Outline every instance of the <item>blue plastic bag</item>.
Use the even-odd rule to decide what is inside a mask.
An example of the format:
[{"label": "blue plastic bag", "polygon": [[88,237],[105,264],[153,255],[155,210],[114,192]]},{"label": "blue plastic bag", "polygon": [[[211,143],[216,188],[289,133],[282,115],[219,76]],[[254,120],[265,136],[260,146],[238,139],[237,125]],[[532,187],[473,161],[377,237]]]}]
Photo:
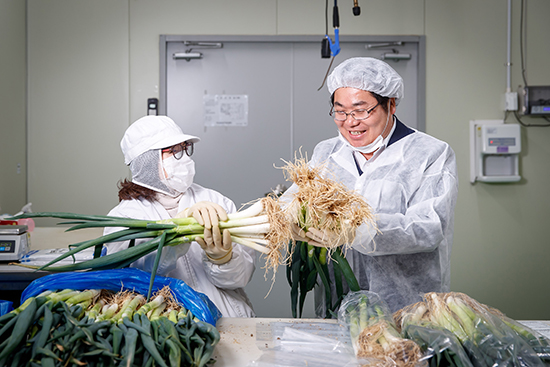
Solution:
[{"label": "blue plastic bag", "polygon": [[[150,273],[136,268],[126,268],[122,269],[85,272],[68,272],[51,274],[35,280],[23,291],[21,298],[21,304],[27,299],[48,290],[72,289],[76,290],[95,289],[104,289],[116,292],[124,290],[134,291],[147,296],[150,280]],[[195,291],[181,280],[157,275],[154,281],[152,292],[157,292],[165,286],[169,286],[177,301],[189,310],[200,320],[211,324],[215,326],[218,319],[223,315],[206,295]]]},{"label": "blue plastic bag", "polygon": [[12,311],[13,309],[13,302],[4,300],[0,300],[0,316]]}]

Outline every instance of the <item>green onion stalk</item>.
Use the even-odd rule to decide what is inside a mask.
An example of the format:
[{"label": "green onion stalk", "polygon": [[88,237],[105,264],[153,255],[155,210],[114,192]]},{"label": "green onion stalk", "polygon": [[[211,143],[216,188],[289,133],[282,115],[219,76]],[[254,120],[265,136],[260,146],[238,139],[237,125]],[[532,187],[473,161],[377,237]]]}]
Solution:
[{"label": "green onion stalk", "polygon": [[489,312],[488,307],[479,303],[473,299],[462,293],[447,293],[444,298],[446,303],[455,317],[463,326],[469,337],[468,344],[472,343],[488,366],[498,365],[521,366],[543,366],[544,364],[532,349],[504,322],[502,318],[493,313]]},{"label": "green onion stalk", "polygon": [[550,364],[550,340],[537,332],[513,319],[512,319],[502,314],[500,316],[503,322],[509,327],[521,338],[526,342],[529,347],[531,347],[540,359],[547,364]]},{"label": "green onion stalk", "polygon": [[407,324],[402,332],[403,337],[411,340],[418,344],[423,353],[422,359],[427,362],[428,366],[433,367],[441,366],[450,367],[474,367],[467,354],[464,350],[460,342],[453,333],[426,320],[423,320],[416,323]]},{"label": "green onion stalk", "polygon": [[[466,341],[466,334],[460,325],[447,320],[452,317],[451,312],[444,303],[438,303],[433,307],[436,311],[431,314],[426,302],[419,302],[402,308],[393,315],[398,332],[399,330],[405,338],[412,340],[419,345],[424,355],[423,358],[428,364],[431,367],[443,366],[448,367],[474,367],[470,358],[462,346],[462,342],[458,339],[457,335],[460,335]],[[450,329],[444,328],[441,324],[445,325]],[[449,329],[454,330],[454,334]]]}]

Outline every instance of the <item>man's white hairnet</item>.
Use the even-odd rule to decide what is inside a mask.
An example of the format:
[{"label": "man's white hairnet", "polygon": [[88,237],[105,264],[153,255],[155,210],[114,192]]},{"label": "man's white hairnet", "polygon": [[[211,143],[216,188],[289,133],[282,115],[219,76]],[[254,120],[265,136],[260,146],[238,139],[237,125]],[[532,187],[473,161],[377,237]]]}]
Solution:
[{"label": "man's white hairnet", "polygon": [[337,88],[349,87],[371,92],[384,97],[394,98],[397,106],[404,93],[403,79],[393,68],[383,61],[374,58],[366,57],[358,57],[348,59],[339,64],[332,72],[327,79],[327,86],[331,96]]}]

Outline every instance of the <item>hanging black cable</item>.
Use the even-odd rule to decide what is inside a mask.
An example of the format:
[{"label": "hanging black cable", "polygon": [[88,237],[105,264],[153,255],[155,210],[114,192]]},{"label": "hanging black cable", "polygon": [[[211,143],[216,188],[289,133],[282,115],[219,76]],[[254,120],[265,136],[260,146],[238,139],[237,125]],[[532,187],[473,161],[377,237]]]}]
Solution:
[{"label": "hanging black cable", "polygon": [[521,0],[520,21],[520,52],[522,76],[525,88],[526,87],[528,86],[526,79],[525,72],[524,49],[524,32],[523,34],[524,28],[524,0]]},{"label": "hanging black cable", "polygon": [[334,41],[333,44],[328,34],[328,0],[326,0],[326,28],[327,32],[323,40],[322,47],[322,58],[328,58],[332,55],[332,58],[322,83],[320,87],[317,89],[318,91],[322,88],[325,83],[333,63],[336,56],[340,52],[339,35],[339,14],[338,9],[337,0],[334,0],[333,15]]},{"label": "hanging black cable", "polygon": [[361,11],[357,0],[352,1],[354,2],[354,7],[353,5],[352,11],[354,15],[355,16],[359,16]]},{"label": "hanging black cable", "polygon": [[[330,58],[331,54],[330,46],[330,42],[327,36],[325,36],[322,41],[321,57],[324,58]],[[328,0],[326,0],[325,9],[325,35],[328,35]]]},{"label": "hanging black cable", "polygon": [[[521,6],[520,13],[520,55],[521,71],[524,87],[527,87],[528,85],[526,78],[526,72],[524,54],[524,33],[525,21],[524,23],[525,12],[524,10],[525,4],[524,0],[521,0],[520,5]],[[520,125],[524,127],[550,127],[550,123],[550,119],[546,116],[540,116],[549,123],[549,124],[529,124],[522,121],[517,111],[513,111],[515,118]],[[508,115],[508,111],[505,112],[504,121]]]},{"label": "hanging black cable", "polygon": [[328,17],[328,0],[326,0],[325,5],[325,34],[328,34],[328,22],[329,24]]}]

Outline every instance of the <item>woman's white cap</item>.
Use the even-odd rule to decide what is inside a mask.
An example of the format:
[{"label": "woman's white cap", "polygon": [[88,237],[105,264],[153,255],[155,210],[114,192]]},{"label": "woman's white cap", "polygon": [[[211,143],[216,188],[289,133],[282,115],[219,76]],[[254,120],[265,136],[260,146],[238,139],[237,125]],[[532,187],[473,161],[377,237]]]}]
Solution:
[{"label": "woman's white cap", "polygon": [[374,58],[366,57],[358,57],[345,60],[334,69],[327,79],[327,86],[331,96],[337,88],[349,87],[375,93],[383,97],[394,98],[397,106],[404,93],[403,79],[392,67],[383,61]]},{"label": "woman's white cap", "polygon": [[170,118],[166,116],[149,115],[139,119],[129,126],[124,135],[120,144],[125,160],[125,164],[128,165],[138,156],[149,150],[165,148],[187,141],[195,143],[200,141],[200,138],[183,133],[180,127]]}]

